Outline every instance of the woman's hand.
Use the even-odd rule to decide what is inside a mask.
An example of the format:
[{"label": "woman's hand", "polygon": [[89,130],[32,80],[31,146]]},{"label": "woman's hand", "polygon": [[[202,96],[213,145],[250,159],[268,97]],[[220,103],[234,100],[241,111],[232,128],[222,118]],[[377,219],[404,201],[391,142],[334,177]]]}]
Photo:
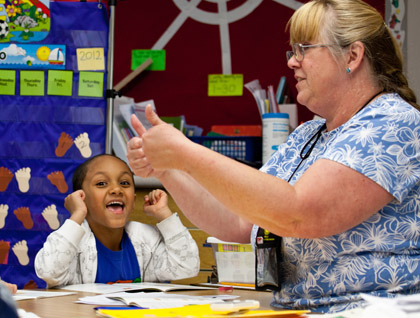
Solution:
[{"label": "woman's hand", "polygon": [[151,105],[148,105],[145,112],[147,120],[154,126],[147,131],[135,115],[132,115],[131,122],[139,137],[135,137],[130,140],[127,147],[127,157],[131,168],[136,175],[143,177],[147,177],[158,174],[169,169],[181,169],[183,161],[179,159],[183,152],[185,152],[188,145],[193,143],[187,139],[183,133],[177,129],[161,120],[158,116],[152,109]]}]

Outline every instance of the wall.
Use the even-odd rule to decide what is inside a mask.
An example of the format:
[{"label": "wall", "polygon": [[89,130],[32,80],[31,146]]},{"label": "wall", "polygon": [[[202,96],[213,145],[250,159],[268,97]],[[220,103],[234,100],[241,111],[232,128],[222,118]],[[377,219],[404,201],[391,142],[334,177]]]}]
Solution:
[{"label": "wall", "polygon": [[[159,114],[163,116],[174,116],[185,114],[187,123],[199,125],[207,132],[212,124],[262,124],[256,104],[251,94],[244,88],[243,96],[231,97],[207,97],[207,74],[221,74],[223,69],[219,25],[207,25],[187,17],[164,48],[166,52],[166,71],[148,71],[141,74],[130,86],[123,90],[123,94],[139,101],[154,99]],[[275,89],[281,76],[286,74],[289,87],[292,87],[292,95],[295,96],[293,72],[286,67],[285,51],[289,49],[288,35],[285,31],[286,24],[295,9],[280,3],[300,4],[308,1],[274,0],[262,0],[252,13],[237,21],[230,23],[228,28],[230,40],[231,62],[232,73],[244,74],[244,84],[258,78],[263,88],[273,84]],[[184,1],[153,0],[155,1],[121,1],[116,5],[114,83],[115,85],[131,72],[131,49],[151,49],[174,21],[183,17],[175,3]],[[217,13],[218,9],[215,1],[201,1],[198,7],[205,12]],[[242,0],[227,0],[228,9],[227,14],[248,1]],[[299,107],[299,121],[309,120],[313,116],[305,107]],[[380,11],[384,13],[384,0],[366,0]]]}]

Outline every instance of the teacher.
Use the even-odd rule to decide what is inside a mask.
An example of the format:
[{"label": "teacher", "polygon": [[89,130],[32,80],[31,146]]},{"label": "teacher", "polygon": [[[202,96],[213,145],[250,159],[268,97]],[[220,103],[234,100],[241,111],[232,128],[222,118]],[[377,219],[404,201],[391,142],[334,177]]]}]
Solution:
[{"label": "teacher", "polygon": [[274,286],[273,306],[280,308],[307,309],[318,312],[335,312],[360,306],[362,293],[386,297],[420,292],[420,222],[419,218],[420,172],[420,114],[416,99],[403,73],[402,56],[398,45],[378,12],[362,0],[312,0],[296,10],[288,23],[291,49],[286,55],[288,66],[294,70],[298,103],[325,119],[305,122],[293,131],[287,140],[259,171],[190,141],[179,131],[164,122],[148,107],[145,114],[153,127],[146,131],[136,117],[132,117],[132,123],[139,135],[129,141],[127,157],[135,174],[142,177],[157,177],[183,212],[198,227],[224,241],[251,242],[257,254],[257,287]]}]

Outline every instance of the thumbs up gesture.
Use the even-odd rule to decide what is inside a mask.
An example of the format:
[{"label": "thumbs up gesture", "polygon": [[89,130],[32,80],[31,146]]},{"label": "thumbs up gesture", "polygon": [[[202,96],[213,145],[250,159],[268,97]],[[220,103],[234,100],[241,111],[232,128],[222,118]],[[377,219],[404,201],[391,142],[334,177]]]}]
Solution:
[{"label": "thumbs up gesture", "polygon": [[137,176],[144,177],[158,176],[159,173],[168,169],[176,169],[180,168],[180,160],[177,159],[185,147],[192,142],[187,139],[184,134],[177,129],[161,120],[158,116],[152,109],[151,105],[148,105],[145,111],[146,119],[153,125],[148,131],[134,114],[131,117],[131,122],[133,127],[138,134],[138,137],[133,137],[127,145],[127,156],[129,164],[133,171]]}]

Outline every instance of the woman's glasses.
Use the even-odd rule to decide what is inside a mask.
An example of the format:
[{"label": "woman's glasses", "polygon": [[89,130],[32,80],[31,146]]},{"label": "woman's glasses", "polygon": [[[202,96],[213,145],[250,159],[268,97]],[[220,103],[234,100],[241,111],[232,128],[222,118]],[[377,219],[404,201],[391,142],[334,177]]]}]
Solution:
[{"label": "woman's glasses", "polygon": [[322,47],[328,47],[329,45],[322,44],[306,45],[299,43],[294,43],[292,47],[292,51],[286,51],[286,57],[288,62],[294,55],[295,59],[299,62],[302,62],[304,58],[305,54],[305,49],[311,48]]}]

